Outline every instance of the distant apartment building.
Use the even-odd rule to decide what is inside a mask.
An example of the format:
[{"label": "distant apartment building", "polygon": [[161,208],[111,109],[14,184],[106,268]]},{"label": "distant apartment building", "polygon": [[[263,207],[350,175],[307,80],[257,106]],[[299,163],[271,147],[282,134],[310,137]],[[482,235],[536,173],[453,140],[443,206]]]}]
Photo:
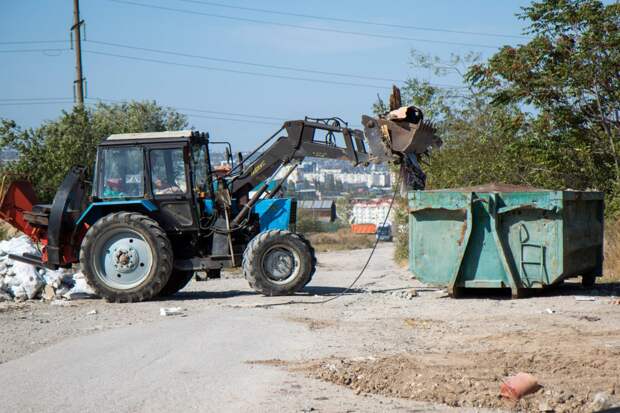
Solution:
[{"label": "distant apartment building", "polygon": [[337,181],[347,185],[362,185],[369,188],[378,187],[388,187],[391,183],[391,178],[388,172],[354,173],[349,173],[338,170],[330,170],[326,169],[318,172],[305,172],[297,170],[292,173],[289,177],[289,181],[296,183],[301,182],[316,182],[321,183]]},{"label": "distant apartment building", "polygon": [[[373,224],[378,225],[383,223],[388,212],[390,203],[390,199],[384,198],[379,199],[363,200],[353,201],[352,206],[352,223],[361,224]],[[393,223],[393,211],[391,211],[390,216],[387,221],[389,223]]]}]

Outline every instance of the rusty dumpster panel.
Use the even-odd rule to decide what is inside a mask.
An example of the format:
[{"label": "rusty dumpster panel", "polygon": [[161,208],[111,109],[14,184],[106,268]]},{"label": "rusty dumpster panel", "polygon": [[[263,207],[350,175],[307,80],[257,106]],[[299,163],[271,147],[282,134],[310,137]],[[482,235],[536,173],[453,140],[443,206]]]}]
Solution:
[{"label": "rusty dumpster panel", "polygon": [[[602,276],[603,220],[603,194],[599,192],[553,191],[503,186],[486,186],[482,187],[435,191],[414,191],[409,193],[409,267],[413,274],[424,283],[448,287],[450,294],[455,295],[463,288],[510,288],[514,297],[521,295],[525,290],[553,285],[563,279],[574,276],[582,276],[585,283],[593,281],[595,276]],[[500,188],[514,190],[510,192],[496,191]]]}]

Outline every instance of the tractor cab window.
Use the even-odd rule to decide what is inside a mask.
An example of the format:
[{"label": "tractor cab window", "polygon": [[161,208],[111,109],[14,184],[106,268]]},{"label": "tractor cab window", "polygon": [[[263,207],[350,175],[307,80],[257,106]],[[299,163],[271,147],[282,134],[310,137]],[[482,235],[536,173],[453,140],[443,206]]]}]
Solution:
[{"label": "tractor cab window", "polygon": [[185,170],[184,154],[182,148],[176,148],[172,149],[158,149],[150,151],[150,160],[153,195],[180,194],[184,194],[187,190],[187,184]]},{"label": "tractor cab window", "polygon": [[192,157],[193,165],[192,169],[193,173],[193,182],[196,189],[198,192],[206,191],[207,185],[207,172],[208,166],[206,162],[207,156],[207,148],[206,144],[197,144],[192,146]]},{"label": "tractor cab window", "polygon": [[99,160],[101,173],[98,182],[99,193],[101,198],[113,198],[144,197],[144,167],[143,152],[141,148],[110,148],[101,150]]}]

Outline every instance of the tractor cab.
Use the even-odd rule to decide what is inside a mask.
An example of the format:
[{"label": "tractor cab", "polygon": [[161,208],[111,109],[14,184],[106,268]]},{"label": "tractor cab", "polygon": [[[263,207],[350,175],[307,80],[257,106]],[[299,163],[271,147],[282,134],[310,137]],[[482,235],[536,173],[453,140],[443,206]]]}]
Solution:
[{"label": "tractor cab", "polygon": [[164,230],[178,232],[197,231],[201,212],[197,199],[204,196],[204,190],[206,186],[208,162],[208,135],[202,134],[192,131],[117,134],[109,136],[98,147],[92,195],[93,203],[91,207],[105,209],[121,203],[131,203],[152,213]]}]

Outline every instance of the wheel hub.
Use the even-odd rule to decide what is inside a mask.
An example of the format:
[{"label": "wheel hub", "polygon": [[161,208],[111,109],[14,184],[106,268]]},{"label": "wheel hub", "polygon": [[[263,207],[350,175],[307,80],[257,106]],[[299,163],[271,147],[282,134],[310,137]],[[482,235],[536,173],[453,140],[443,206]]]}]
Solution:
[{"label": "wheel hub", "polygon": [[278,249],[270,252],[265,259],[265,266],[268,273],[271,278],[277,281],[281,281],[287,279],[293,271],[294,267],[294,258],[290,252],[282,249]]},{"label": "wheel hub", "polygon": [[153,254],[151,248],[142,235],[130,228],[114,228],[98,238],[94,248],[94,253],[96,257],[94,264],[95,274],[102,283],[113,289],[125,290],[134,288],[141,283],[148,277],[153,265]]},{"label": "wheel hub", "polygon": [[113,256],[113,265],[117,271],[125,273],[133,271],[138,265],[140,261],[138,252],[135,248],[131,247],[128,248],[121,247],[114,249]]}]

